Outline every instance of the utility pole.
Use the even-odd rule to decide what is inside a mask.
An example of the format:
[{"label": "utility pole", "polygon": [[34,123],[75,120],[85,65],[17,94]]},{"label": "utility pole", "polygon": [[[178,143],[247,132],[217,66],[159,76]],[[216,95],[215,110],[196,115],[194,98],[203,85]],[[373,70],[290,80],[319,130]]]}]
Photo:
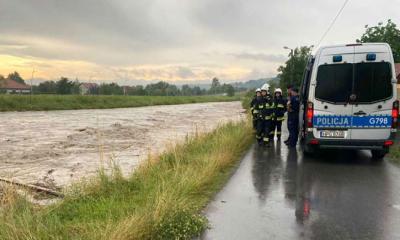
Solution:
[{"label": "utility pole", "polygon": [[[294,66],[293,61],[290,67],[290,77],[291,79],[289,83],[292,84],[294,81]],[[290,50],[290,54],[289,56],[294,60],[293,56],[294,58],[294,49],[293,49],[289,47],[285,46],[282,48],[289,50]]]}]

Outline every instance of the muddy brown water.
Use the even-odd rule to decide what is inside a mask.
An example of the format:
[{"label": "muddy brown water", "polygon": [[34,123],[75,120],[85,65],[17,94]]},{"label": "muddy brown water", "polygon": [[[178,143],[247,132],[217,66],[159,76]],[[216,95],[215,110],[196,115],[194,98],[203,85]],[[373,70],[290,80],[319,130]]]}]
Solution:
[{"label": "muddy brown water", "polygon": [[155,154],[164,151],[169,144],[183,141],[187,135],[197,132],[207,132],[212,130],[220,124],[230,121],[238,121],[244,117],[243,110],[240,102],[225,102],[221,103],[206,103],[132,108],[91,110],[78,110],[38,112],[12,112],[0,113],[0,177],[12,178],[24,183],[38,184],[53,188],[62,187],[82,178],[92,176],[97,173],[100,166],[109,167],[110,159],[120,165],[124,174],[128,174],[151,153]]}]

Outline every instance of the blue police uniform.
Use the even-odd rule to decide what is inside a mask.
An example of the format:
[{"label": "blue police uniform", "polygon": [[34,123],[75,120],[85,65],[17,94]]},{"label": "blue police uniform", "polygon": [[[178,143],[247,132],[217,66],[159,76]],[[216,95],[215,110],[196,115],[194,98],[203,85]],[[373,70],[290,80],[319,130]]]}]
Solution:
[{"label": "blue police uniform", "polygon": [[295,147],[297,143],[298,139],[299,129],[299,113],[300,105],[299,96],[292,96],[290,99],[290,108],[288,112],[288,121],[289,139],[288,143],[289,147]]}]

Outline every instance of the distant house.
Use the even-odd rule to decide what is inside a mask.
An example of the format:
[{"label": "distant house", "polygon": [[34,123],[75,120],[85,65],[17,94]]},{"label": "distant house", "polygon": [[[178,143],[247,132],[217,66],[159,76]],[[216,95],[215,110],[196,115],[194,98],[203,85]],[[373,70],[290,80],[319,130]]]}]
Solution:
[{"label": "distant house", "polygon": [[23,83],[20,83],[10,79],[5,79],[0,81],[0,92],[4,92],[10,94],[27,94],[31,93],[31,86]]},{"label": "distant house", "polygon": [[397,88],[400,89],[400,63],[396,63],[395,65],[395,69],[397,82]]},{"label": "distant house", "polygon": [[98,84],[94,83],[81,83],[80,86],[80,94],[83,95],[93,94],[98,87]]}]

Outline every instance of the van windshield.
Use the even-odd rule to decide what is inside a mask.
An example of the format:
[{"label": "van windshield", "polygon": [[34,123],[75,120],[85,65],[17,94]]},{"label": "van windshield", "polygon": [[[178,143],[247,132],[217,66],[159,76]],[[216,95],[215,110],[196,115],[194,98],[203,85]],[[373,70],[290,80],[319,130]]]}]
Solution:
[{"label": "van windshield", "polygon": [[386,62],[373,62],[375,63],[338,64],[322,65],[318,67],[317,84],[315,92],[315,97],[320,100],[328,102],[339,103],[345,103],[349,102],[350,95],[355,93],[356,99],[352,103],[363,103],[374,102],[392,97],[392,86],[391,81],[392,77],[390,64]]},{"label": "van windshield", "polygon": [[318,69],[316,90],[315,94],[316,98],[324,101],[338,103],[347,102],[351,93],[352,85],[352,80],[353,64],[332,64],[330,65],[321,65]]},{"label": "van windshield", "polygon": [[355,80],[353,93],[356,95],[356,102],[364,103],[365,102],[373,102],[388,98],[392,96],[392,85],[391,81],[392,77],[390,64],[383,62],[379,62],[377,63],[357,63],[355,66]]}]

